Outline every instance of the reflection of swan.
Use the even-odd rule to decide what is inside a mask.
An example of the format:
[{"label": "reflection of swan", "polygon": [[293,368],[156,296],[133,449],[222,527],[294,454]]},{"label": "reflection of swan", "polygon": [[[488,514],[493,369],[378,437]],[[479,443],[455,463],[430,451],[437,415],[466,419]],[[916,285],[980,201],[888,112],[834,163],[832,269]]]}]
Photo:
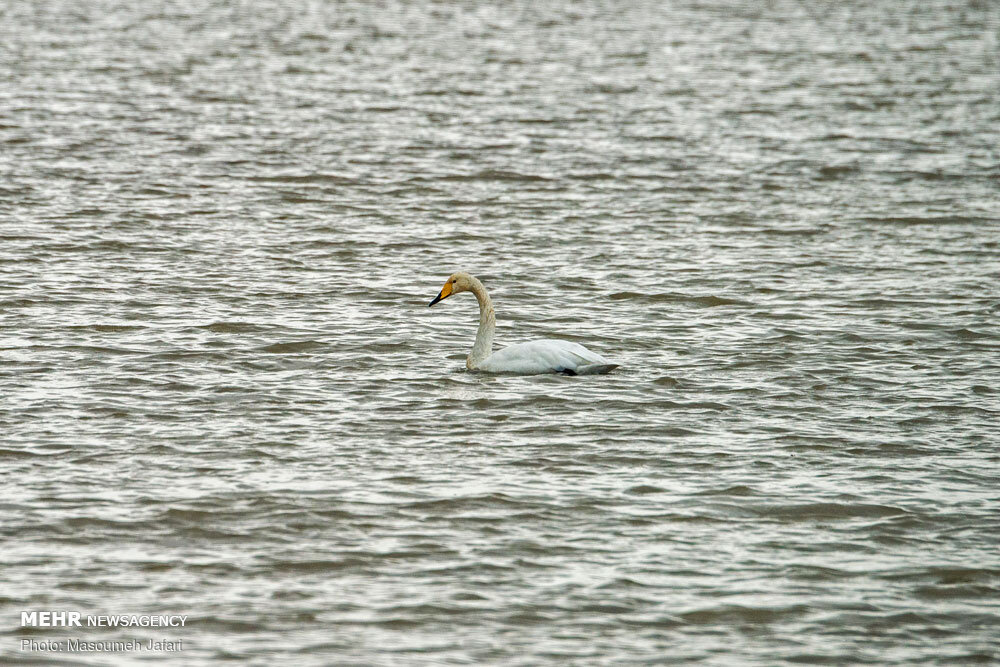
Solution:
[{"label": "reflection of swan", "polygon": [[493,353],[492,349],[495,326],[495,313],[490,298],[481,282],[467,273],[459,272],[451,275],[429,307],[453,294],[470,291],[477,297],[480,309],[480,323],[472,352],[468,355],[466,365],[468,369],[497,373],[535,374],[540,373],[561,373],[569,375],[596,374],[605,374],[619,366],[578,344],[569,341],[546,339],[512,345]]}]

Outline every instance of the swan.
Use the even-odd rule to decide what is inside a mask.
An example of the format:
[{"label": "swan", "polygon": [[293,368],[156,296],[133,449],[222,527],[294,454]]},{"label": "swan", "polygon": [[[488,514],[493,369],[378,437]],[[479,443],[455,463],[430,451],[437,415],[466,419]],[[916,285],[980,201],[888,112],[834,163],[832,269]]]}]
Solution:
[{"label": "swan", "polygon": [[604,374],[619,366],[577,343],[562,340],[546,339],[511,345],[496,352],[492,351],[495,327],[495,314],[491,299],[482,283],[466,272],[458,272],[451,275],[438,294],[427,306],[430,307],[452,295],[470,290],[477,298],[480,310],[480,322],[473,348],[466,361],[466,367],[470,370],[494,373],[536,374],[543,373],[561,373],[567,375]]}]

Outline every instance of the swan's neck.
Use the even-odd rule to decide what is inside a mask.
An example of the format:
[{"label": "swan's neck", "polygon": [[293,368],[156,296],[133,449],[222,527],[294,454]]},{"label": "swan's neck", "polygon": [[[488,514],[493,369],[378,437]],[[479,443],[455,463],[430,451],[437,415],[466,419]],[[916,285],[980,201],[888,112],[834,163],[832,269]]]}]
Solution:
[{"label": "swan's neck", "polygon": [[492,302],[485,288],[478,279],[473,278],[471,290],[478,300],[480,311],[480,322],[473,348],[467,359],[467,368],[474,369],[484,360],[492,354],[492,350],[495,328],[495,315]]}]

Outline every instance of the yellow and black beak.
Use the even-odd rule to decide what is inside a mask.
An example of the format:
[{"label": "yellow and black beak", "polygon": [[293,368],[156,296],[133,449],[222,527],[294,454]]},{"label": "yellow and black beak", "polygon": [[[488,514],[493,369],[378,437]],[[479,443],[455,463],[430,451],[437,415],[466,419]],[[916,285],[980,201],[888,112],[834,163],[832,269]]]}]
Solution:
[{"label": "yellow and black beak", "polygon": [[451,295],[452,293],[452,283],[447,281],[439,293],[428,305],[428,307],[432,306]]}]

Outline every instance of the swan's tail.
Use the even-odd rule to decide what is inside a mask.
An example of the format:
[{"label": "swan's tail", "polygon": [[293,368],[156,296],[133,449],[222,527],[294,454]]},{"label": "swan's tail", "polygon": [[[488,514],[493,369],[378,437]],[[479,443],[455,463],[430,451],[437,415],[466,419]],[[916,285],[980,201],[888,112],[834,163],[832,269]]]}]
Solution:
[{"label": "swan's tail", "polygon": [[575,375],[606,374],[620,366],[617,364],[589,364],[587,365],[576,366]]}]

